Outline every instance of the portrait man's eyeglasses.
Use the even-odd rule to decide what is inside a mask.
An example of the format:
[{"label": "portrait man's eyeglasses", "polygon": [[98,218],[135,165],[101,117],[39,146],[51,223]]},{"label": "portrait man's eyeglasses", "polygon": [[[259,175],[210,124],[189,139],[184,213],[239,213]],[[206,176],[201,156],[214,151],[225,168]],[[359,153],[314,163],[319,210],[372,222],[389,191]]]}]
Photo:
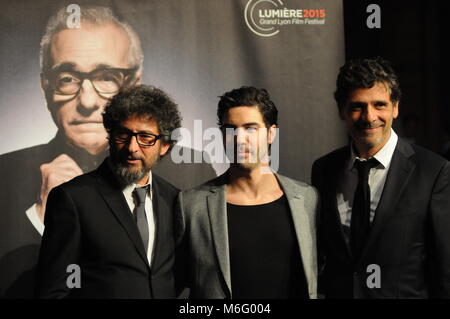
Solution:
[{"label": "portrait man's eyeglasses", "polygon": [[120,130],[114,133],[113,132],[112,137],[116,142],[121,143],[125,143],[129,142],[132,137],[136,135],[137,143],[141,146],[154,146],[158,139],[160,139],[166,135],[157,135],[149,133],[136,133],[129,131],[124,130]]},{"label": "portrait man's eyeglasses", "polygon": [[87,73],[86,72],[70,71],[61,71],[52,73],[48,80],[50,87],[54,90],[56,94],[63,95],[74,95],[78,94],[85,79],[89,79],[98,94],[108,97],[117,93],[129,81],[136,70],[136,68],[129,69],[117,68],[106,68],[102,69],[97,69]]}]

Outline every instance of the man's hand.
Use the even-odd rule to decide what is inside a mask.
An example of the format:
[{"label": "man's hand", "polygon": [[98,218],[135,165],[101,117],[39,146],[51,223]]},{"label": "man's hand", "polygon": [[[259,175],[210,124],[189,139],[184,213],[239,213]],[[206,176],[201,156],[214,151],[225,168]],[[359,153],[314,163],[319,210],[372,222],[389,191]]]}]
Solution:
[{"label": "man's hand", "polygon": [[40,195],[40,203],[36,203],[37,213],[39,218],[43,223],[44,219],[47,197],[51,189],[63,183],[68,181],[73,178],[82,174],[83,173],[81,169],[73,159],[66,154],[62,154],[54,159],[52,162],[43,164],[40,167],[42,177],[42,181]]}]

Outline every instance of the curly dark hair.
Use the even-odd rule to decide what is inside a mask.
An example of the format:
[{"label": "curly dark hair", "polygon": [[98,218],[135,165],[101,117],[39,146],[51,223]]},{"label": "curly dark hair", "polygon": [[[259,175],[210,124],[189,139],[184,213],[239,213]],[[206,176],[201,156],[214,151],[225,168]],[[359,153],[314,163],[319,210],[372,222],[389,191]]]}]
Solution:
[{"label": "curly dark hair", "polygon": [[367,88],[372,88],[377,83],[384,83],[389,88],[391,102],[395,103],[400,101],[401,96],[401,92],[398,79],[389,61],[379,57],[373,58],[357,59],[349,61],[341,67],[338,75],[336,84],[337,88],[334,94],[334,97],[338,105],[340,112],[346,103],[350,92],[356,89]]},{"label": "curly dark hair", "polygon": [[162,142],[170,144],[171,149],[178,139],[171,136],[173,131],[181,126],[182,118],[177,105],[164,91],[153,86],[143,85],[138,85],[124,90],[115,95],[108,103],[103,113],[103,124],[109,135],[115,131],[124,121],[133,116],[153,118],[157,121],[160,134],[165,136],[161,138]]},{"label": "curly dark hair", "polygon": [[240,88],[231,90],[219,97],[220,99],[218,105],[217,115],[218,119],[218,125],[222,127],[224,118],[230,108],[240,106],[257,106],[263,117],[266,127],[270,127],[272,125],[278,126],[278,111],[267,90],[263,88],[259,89],[251,86],[243,86]]}]

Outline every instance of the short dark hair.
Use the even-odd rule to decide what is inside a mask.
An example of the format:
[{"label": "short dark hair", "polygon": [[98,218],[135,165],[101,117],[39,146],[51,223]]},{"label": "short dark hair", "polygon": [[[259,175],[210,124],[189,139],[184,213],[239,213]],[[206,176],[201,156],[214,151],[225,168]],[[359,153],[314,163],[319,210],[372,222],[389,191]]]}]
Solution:
[{"label": "short dark hair", "polygon": [[129,118],[135,116],[153,118],[158,124],[158,128],[161,135],[165,135],[161,139],[163,143],[169,143],[171,148],[176,143],[176,139],[172,139],[171,135],[173,131],[181,126],[182,117],[178,109],[178,105],[163,91],[153,86],[139,85],[124,90],[115,95],[108,103],[103,113],[103,123],[105,128],[110,135],[125,121]]},{"label": "short dark hair", "polygon": [[351,60],[341,67],[338,75],[336,84],[337,88],[334,94],[335,99],[338,105],[340,112],[346,103],[350,92],[356,89],[367,88],[372,88],[377,83],[384,83],[388,88],[390,92],[390,98],[393,103],[399,102],[401,97],[401,92],[398,79],[389,61],[379,57],[369,58]]},{"label": "short dark hair", "polygon": [[220,99],[218,105],[217,115],[218,119],[218,125],[222,127],[224,118],[230,108],[240,106],[257,106],[263,117],[266,127],[269,127],[273,125],[277,125],[278,117],[278,111],[274,103],[270,98],[268,91],[263,88],[259,89],[251,86],[243,86],[240,88],[231,90],[219,97]]}]

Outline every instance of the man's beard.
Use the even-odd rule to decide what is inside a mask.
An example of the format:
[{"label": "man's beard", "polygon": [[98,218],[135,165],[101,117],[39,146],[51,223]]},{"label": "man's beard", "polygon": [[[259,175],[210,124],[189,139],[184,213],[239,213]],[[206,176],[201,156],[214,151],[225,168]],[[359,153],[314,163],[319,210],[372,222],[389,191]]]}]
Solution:
[{"label": "man's beard", "polygon": [[121,158],[127,158],[127,155],[118,153],[117,154],[114,148],[110,148],[111,152],[111,160],[113,172],[121,185],[127,185],[138,182],[142,179],[149,173],[153,166],[159,159],[159,154],[155,159],[148,162],[147,163],[143,157],[137,157],[133,156],[132,158],[141,160],[142,166],[138,169],[133,169],[133,166],[125,162],[121,162]]},{"label": "man's beard", "polygon": [[132,167],[124,165],[120,163],[115,163],[113,160],[113,168],[115,176],[117,177],[121,185],[128,185],[136,182],[144,178],[149,172],[151,168],[147,168],[144,162],[142,162],[144,165],[138,170],[131,170]]}]

